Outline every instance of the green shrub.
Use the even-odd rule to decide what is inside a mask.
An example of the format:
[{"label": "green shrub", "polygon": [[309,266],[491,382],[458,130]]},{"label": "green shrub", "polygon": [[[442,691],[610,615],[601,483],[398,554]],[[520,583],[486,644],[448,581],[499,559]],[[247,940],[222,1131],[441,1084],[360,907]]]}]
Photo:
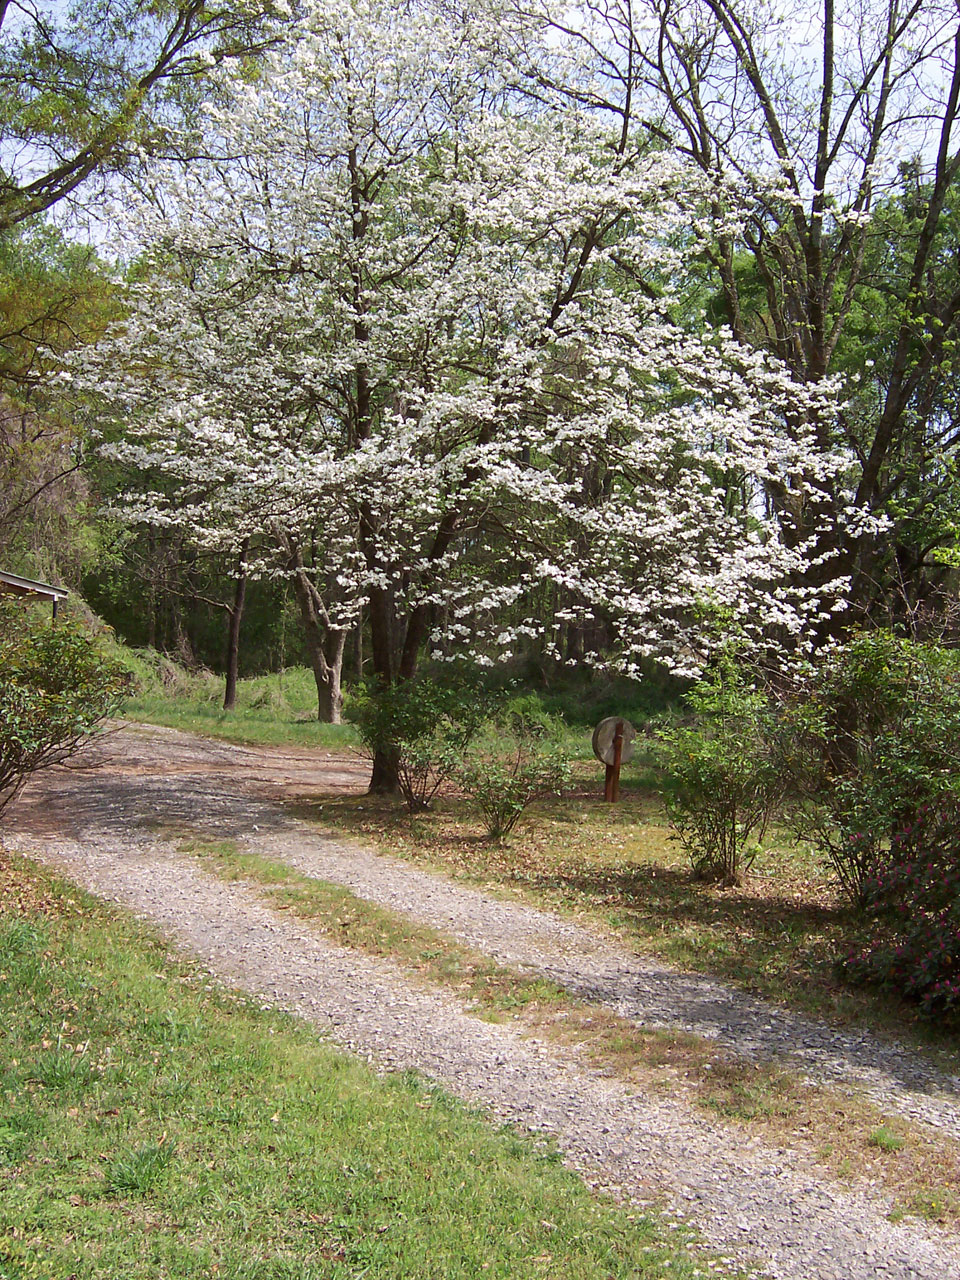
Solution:
[{"label": "green shrub", "polygon": [[354,691],[346,709],[346,716],[356,727],[364,747],[371,757],[381,752],[397,754],[399,788],[410,813],[426,809],[442,783],[458,766],[470,741],[489,714],[492,696],[479,683],[453,674],[444,683],[424,676],[386,686],[374,680]]},{"label": "green shrub", "polygon": [[797,835],[810,841],[832,866],[847,898],[860,909],[870,907],[871,885],[888,864],[892,836],[915,820],[919,807],[933,803],[957,788],[960,775],[960,654],[935,645],[915,643],[884,630],[859,634],[804,673],[785,703],[782,764],[795,797],[790,816]]},{"label": "green shrub", "polygon": [[559,739],[565,731],[563,717],[549,711],[538,692],[526,691],[511,696],[503,707],[502,711],[491,724],[491,728],[497,725],[510,732],[543,739]]},{"label": "green shrub", "polygon": [[672,827],[689,857],[695,879],[719,880],[725,885],[739,884],[742,871],[753,862],[772,810],[781,793],[781,777],[772,747],[774,723],[767,697],[750,685],[734,653],[721,654],[704,678],[685,697],[696,718],[696,725],[661,731],[659,755],[666,772],[662,785],[663,796]]},{"label": "green shrub", "polygon": [[864,899],[879,914],[883,926],[868,947],[850,952],[843,965],[847,977],[856,982],[877,984],[917,1003],[926,1016],[960,1017],[960,801],[953,796],[935,805],[922,805],[913,821],[894,834],[883,870],[864,880]]},{"label": "green shrub", "polygon": [[104,655],[95,638],[79,623],[66,620],[53,624],[45,612],[18,602],[0,603],[0,813],[14,799],[27,777],[38,770],[68,758],[80,748],[101,720],[120,711],[125,696],[128,679],[120,665]]},{"label": "green shrub", "polygon": [[534,800],[551,794],[560,795],[570,779],[570,767],[560,740],[560,726],[540,713],[534,716],[522,700],[514,700],[503,719],[489,724],[482,740],[472,746],[454,772],[459,785],[481,811],[492,839],[503,840],[514,828],[526,809]]}]

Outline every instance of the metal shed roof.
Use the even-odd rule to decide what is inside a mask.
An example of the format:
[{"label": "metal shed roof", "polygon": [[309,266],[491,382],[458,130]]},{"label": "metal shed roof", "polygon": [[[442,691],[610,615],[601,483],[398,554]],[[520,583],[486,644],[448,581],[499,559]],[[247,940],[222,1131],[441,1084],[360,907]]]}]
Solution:
[{"label": "metal shed roof", "polygon": [[37,580],[33,580],[0,570],[0,594],[37,595],[56,604],[58,600],[64,599],[70,594],[66,589],[54,586]]}]

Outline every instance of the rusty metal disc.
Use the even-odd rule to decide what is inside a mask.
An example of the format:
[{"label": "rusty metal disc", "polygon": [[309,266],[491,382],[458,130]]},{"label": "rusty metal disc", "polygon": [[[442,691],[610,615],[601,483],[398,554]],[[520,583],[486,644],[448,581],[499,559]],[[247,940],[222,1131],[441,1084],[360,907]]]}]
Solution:
[{"label": "rusty metal disc", "polygon": [[614,762],[614,739],[617,724],[621,722],[623,726],[621,763],[628,763],[634,754],[633,742],[637,735],[637,731],[629,721],[622,717],[613,716],[603,719],[595,728],[592,739],[593,752],[601,763],[612,766]]}]

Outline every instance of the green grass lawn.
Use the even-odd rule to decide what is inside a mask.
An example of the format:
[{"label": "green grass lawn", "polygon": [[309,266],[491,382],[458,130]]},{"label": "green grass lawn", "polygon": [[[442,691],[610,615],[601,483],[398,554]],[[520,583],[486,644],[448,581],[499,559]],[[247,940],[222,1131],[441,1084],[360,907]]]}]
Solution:
[{"label": "green grass lawn", "polygon": [[210,672],[188,673],[160,655],[146,651],[133,651],[118,647],[118,651],[136,681],[136,690],[126,703],[124,713],[128,718],[251,745],[352,748],[360,742],[352,726],[322,724],[317,721],[317,694],[312,672],[302,667],[239,681],[236,708],[226,713],[223,709],[224,680]]},{"label": "green grass lawn", "polygon": [[562,1167],[554,1150],[490,1125],[455,1101],[409,1076],[380,1076],[324,1043],[298,1021],[221,990],[133,919],[39,872],[19,858],[0,857],[0,1280],[222,1277],[226,1280],[468,1277],[693,1277],[707,1274],[707,1264],[676,1231],[665,1229],[655,1218],[593,1198],[579,1179]]},{"label": "green grass lawn", "polygon": [[282,747],[289,746],[350,750],[358,746],[359,741],[352,726],[322,724],[313,719],[298,718],[296,713],[281,716],[255,708],[241,708],[225,713],[218,705],[199,701],[173,707],[165,699],[145,697],[129,699],[124,714],[131,720],[164,726],[245,745]]}]

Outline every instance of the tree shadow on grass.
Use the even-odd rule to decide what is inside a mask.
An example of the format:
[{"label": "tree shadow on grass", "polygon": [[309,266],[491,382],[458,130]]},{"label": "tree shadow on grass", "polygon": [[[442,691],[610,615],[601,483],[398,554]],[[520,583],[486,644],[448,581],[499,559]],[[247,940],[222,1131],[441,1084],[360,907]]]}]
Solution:
[{"label": "tree shadow on grass", "polygon": [[836,929],[849,930],[857,925],[852,911],[832,896],[814,900],[780,892],[758,877],[746,877],[743,887],[729,889],[693,880],[688,869],[648,863],[572,870],[561,869],[552,875],[541,873],[528,882],[540,889],[581,895],[610,907],[618,907],[639,917],[682,923],[698,923],[756,934],[760,933],[778,939],[785,934],[818,934]]},{"label": "tree shadow on grass", "polygon": [[[834,1042],[841,1026],[853,1024],[902,1043],[904,1035],[919,1048],[956,1050],[956,1029],[934,1026],[920,1019],[915,1008],[889,992],[849,987],[840,977],[835,961],[870,928],[840,900],[799,900],[771,890],[758,876],[734,891],[694,883],[686,869],[637,864],[525,877],[535,890],[601,906],[613,923],[645,950],[680,965],[681,974],[660,973],[638,961],[637,989],[652,1019],[677,1020],[737,1048],[741,1032],[745,1046],[772,1059],[792,1050],[810,1062],[823,1052],[838,1065],[843,1059],[863,1071],[875,1067],[875,1042],[858,1034]],[[904,1088],[922,1095],[939,1090],[960,1097],[957,1079],[932,1083],[920,1059],[890,1049],[884,1068]],[[721,994],[713,980],[762,999],[762,1006]],[[618,999],[630,1003],[631,981],[620,974]],[[766,1001],[781,1007],[778,1013]]]}]

